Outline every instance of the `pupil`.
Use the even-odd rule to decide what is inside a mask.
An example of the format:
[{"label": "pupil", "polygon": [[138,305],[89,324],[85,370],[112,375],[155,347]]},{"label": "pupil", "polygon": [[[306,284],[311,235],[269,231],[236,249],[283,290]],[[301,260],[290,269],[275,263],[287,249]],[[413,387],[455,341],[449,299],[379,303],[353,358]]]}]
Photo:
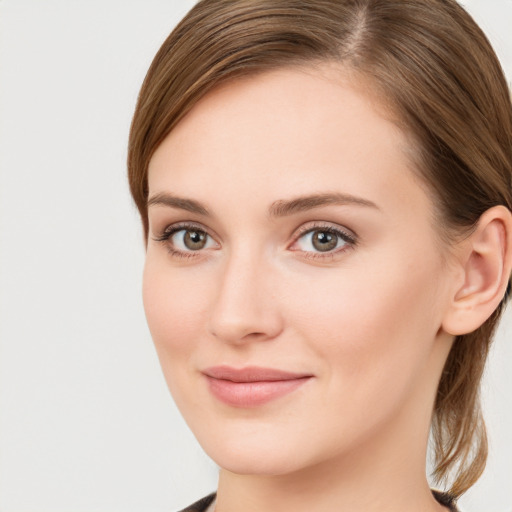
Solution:
[{"label": "pupil", "polygon": [[313,237],[313,244],[317,250],[325,252],[331,250],[335,248],[337,244],[337,237],[331,233],[325,232],[316,232]]},{"label": "pupil", "polygon": [[201,249],[205,246],[206,242],[206,234],[202,232],[198,231],[186,231],[184,242],[188,249],[195,250]]}]

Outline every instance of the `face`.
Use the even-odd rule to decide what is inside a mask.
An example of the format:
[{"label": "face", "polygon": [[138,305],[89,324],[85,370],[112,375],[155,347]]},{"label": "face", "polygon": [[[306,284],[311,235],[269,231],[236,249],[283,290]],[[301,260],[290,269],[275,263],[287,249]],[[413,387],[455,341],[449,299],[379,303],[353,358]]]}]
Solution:
[{"label": "face", "polygon": [[437,383],[450,344],[440,329],[448,296],[449,268],[433,222],[433,203],[417,180],[406,155],[408,141],[381,113],[380,109],[339,71],[278,70],[225,84],[202,99],[159,146],[149,166],[149,236],[144,277],[144,304],[149,325],[168,386],[187,423],[209,455],[222,467],[237,473],[285,474],[386,444],[406,446],[412,434],[426,433]]}]

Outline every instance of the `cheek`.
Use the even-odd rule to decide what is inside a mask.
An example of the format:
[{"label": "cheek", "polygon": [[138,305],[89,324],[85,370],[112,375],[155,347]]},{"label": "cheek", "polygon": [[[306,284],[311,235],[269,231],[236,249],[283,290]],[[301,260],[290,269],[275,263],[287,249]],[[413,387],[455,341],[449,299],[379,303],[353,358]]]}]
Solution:
[{"label": "cheek", "polygon": [[[377,404],[383,394],[396,397],[399,390],[405,392],[406,387],[419,376],[426,364],[440,325],[440,290],[441,268],[435,257],[429,262],[423,257],[421,266],[413,264],[416,258],[388,258],[383,254],[380,259],[373,260],[371,265],[356,265],[299,283],[288,295],[288,317],[293,319],[291,323],[298,336],[303,335],[317,359],[326,362],[325,371],[328,375],[333,389],[350,389],[350,396],[358,396],[366,402],[375,400]],[[307,301],[301,291],[307,289]]]},{"label": "cheek", "polygon": [[149,328],[156,347],[160,357],[165,349],[173,352],[173,357],[184,356],[192,351],[199,338],[205,323],[206,304],[208,295],[207,285],[209,281],[199,279],[198,274],[191,268],[186,271],[174,269],[165,261],[165,257],[152,255],[148,253],[144,269],[143,282],[143,299],[145,312]]},{"label": "cheek", "polygon": [[197,379],[194,357],[203,338],[207,323],[207,309],[206,304],[209,293],[207,289],[208,280],[201,279],[200,273],[193,270],[173,269],[165,259],[165,256],[148,253],[146,259],[143,278],[143,299],[146,318],[168,388],[182,414],[187,418],[199,407],[199,395],[193,386]]}]

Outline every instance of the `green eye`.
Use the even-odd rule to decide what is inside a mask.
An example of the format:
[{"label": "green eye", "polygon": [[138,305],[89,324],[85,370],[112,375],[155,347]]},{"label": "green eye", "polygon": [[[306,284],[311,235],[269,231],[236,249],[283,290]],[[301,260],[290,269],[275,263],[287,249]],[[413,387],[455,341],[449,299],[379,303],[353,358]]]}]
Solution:
[{"label": "green eye", "polygon": [[202,249],[206,246],[208,237],[206,233],[200,231],[194,230],[195,231],[187,230],[180,230],[175,236],[179,233],[181,237],[183,245],[190,250],[198,250]]},{"label": "green eye", "polygon": [[339,237],[335,234],[329,232],[321,231],[316,231],[312,233],[311,241],[311,245],[317,250],[321,252],[325,252],[330,251],[334,249],[338,246]]},{"label": "green eye", "polygon": [[342,247],[348,243],[344,238],[342,233],[338,233],[332,229],[322,229],[315,229],[306,233],[299,238],[297,242],[298,247],[301,251],[308,252],[314,251],[321,252],[329,252]]},{"label": "green eye", "polygon": [[168,238],[175,250],[186,252],[189,251],[198,251],[210,247],[213,243],[213,241],[209,235],[205,232],[195,228],[188,229],[184,228],[176,231]]}]

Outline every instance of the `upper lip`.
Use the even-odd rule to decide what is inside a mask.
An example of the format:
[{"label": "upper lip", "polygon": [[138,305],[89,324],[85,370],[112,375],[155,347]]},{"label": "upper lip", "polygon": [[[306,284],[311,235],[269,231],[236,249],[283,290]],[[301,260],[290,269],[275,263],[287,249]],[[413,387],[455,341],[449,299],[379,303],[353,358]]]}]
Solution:
[{"label": "upper lip", "polygon": [[217,379],[243,383],[244,382],[275,381],[291,380],[312,377],[312,374],[291,372],[278,369],[269,368],[254,366],[250,366],[238,369],[224,365],[222,366],[216,366],[207,368],[203,372],[206,376]]}]

